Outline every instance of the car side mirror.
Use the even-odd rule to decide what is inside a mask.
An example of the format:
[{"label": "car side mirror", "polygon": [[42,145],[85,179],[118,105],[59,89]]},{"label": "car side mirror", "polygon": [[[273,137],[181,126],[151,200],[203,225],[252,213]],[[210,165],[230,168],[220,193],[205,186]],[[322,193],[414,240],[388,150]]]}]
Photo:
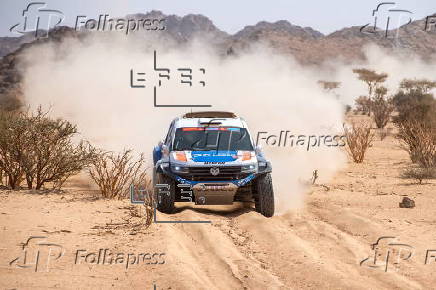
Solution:
[{"label": "car side mirror", "polygon": [[255,151],[256,155],[258,155],[262,153],[262,146],[261,145],[257,145],[256,147],[255,145]]},{"label": "car side mirror", "polygon": [[168,156],[169,154],[169,149],[167,145],[163,144],[161,146],[161,151],[164,156]]}]

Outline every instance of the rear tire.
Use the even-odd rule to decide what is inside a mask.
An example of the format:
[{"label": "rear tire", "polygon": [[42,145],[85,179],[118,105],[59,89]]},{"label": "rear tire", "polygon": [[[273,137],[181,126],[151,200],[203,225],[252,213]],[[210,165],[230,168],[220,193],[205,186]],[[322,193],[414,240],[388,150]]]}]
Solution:
[{"label": "rear tire", "polygon": [[[176,186],[174,180],[167,176],[163,174],[159,173],[154,173],[154,188],[156,207],[160,212],[169,214],[174,212],[175,206],[174,207],[175,199],[175,188]],[[162,184],[170,186],[168,188],[155,186],[158,184]]]},{"label": "rear tire", "polygon": [[270,173],[268,173],[258,177],[254,185],[256,193],[255,202],[255,207],[256,211],[260,213],[266,217],[272,217],[274,214],[274,195],[272,183],[272,179]]}]

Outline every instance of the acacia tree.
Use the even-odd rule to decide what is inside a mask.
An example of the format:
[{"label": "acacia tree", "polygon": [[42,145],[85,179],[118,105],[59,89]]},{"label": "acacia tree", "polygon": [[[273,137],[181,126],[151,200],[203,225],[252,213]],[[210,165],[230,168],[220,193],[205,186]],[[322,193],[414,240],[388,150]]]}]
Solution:
[{"label": "acacia tree", "polygon": [[368,116],[372,115],[371,114],[372,108],[373,95],[375,92],[377,87],[379,87],[386,79],[388,75],[385,73],[378,73],[372,70],[367,69],[363,68],[358,68],[360,69],[353,69],[353,73],[357,74],[358,75],[358,79],[362,81],[367,85],[368,89],[368,95],[367,97],[369,101],[368,110]]},{"label": "acacia tree", "polygon": [[402,90],[409,94],[412,92],[418,92],[422,94],[428,94],[432,89],[436,88],[436,81],[432,81],[425,79],[403,79],[400,84],[400,90]]}]

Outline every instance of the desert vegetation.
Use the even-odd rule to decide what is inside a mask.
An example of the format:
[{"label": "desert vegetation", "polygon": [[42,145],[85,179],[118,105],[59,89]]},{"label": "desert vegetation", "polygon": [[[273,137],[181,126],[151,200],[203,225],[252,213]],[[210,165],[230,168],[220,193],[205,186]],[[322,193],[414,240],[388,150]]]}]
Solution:
[{"label": "desert vegetation", "polygon": [[394,109],[392,101],[392,97],[387,97],[387,93],[388,91],[386,87],[382,86],[382,83],[385,82],[388,76],[386,73],[378,73],[374,71],[363,68],[354,69],[353,72],[358,75],[358,79],[362,81],[367,85],[368,91],[368,95],[358,97],[355,101],[356,107],[356,111],[369,116],[372,115],[377,128],[384,128],[390,119],[391,114]]},{"label": "desert vegetation", "polygon": [[[398,91],[394,96],[387,96],[387,89],[381,85],[387,78],[387,74],[379,73],[365,69],[354,69],[354,73],[358,74],[358,78],[366,83],[368,88],[368,96],[361,96],[355,100],[355,110],[371,117],[377,128],[381,141],[389,134],[385,127],[391,118],[397,130],[396,137],[400,142],[402,148],[408,152],[412,164],[404,170],[402,177],[406,178],[415,179],[421,184],[424,179],[436,178],[436,100],[431,92],[436,86],[436,82],[425,79],[405,79],[400,83]],[[353,124],[351,128],[345,128],[345,134],[347,138],[347,151],[355,162],[362,162],[366,150],[372,141],[370,124],[359,126]]]},{"label": "desert vegetation", "polygon": [[28,112],[10,112],[0,111],[0,167],[6,185],[13,189],[18,189],[24,179],[28,189],[41,189],[45,183],[51,182],[54,187],[60,187],[67,178],[79,172],[88,165],[95,156],[95,149],[84,140],[74,144],[73,139],[78,134],[76,126],[65,120],[49,118],[40,108],[34,113]]},{"label": "desert vegetation", "polygon": [[367,149],[370,147],[373,140],[374,135],[371,131],[371,127],[370,123],[364,122],[359,123],[352,123],[351,127],[344,126],[344,134],[346,137],[347,142],[346,143],[346,149],[348,153],[355,163],[359,163],[363,162]]},{"label": "desert vegetation", "polygon": [[394,122],[398,130],[397,136],[400,141],[403,148],[408,152],[413,165],[405,170],[403,177],[417,179],[421,184],[423,179],[436,178],[436,101],[431,91],[436,86],[436,82],[423,79],[417,80],[406,79],[401,82],[399,91],[393,99],[398,115],[394,117]]},{"label": "desert vegetation", "polygon": [[126,150],[118,154],[97,149],[85,140],[78,140],[78,130],[75,125],[63,119],[53,119],[39,107],[36,112],[26,111],[0,111],[0,181],[2,185],[12,189],[20,189],[24,184],[26,188],[39,190],[49,183],[53,188],[60,189],[68,178],[82,171],[87,169],[92,179],[98,186],[103,197],[119,199],[126,197],[128,191],[128,187],[132,184],[139,188],[150,187],[150,180],[145,172],[144,158],[142,155],[135,161],[131,150]]},{"label": "desert vegetation", "polygon": [[146,185],[147,181],[144,164],[144,156],[142,155],[136,160],[134,160],[131,150],[125,150],[121,153],[107,152],[101,152],[92,160],[92,164],[89,169],[89,173],[92,179],[98,186],[104,198],[110,198],[121,199],[126,197],[128,189],[131,184],[142,187]]}]

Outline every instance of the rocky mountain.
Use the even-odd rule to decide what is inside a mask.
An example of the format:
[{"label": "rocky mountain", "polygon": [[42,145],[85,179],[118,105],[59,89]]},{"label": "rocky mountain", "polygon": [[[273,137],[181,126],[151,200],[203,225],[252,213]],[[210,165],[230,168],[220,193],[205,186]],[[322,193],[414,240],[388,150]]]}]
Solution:
[{"label": "rocky mountain", "polygon": [[[301,27],[284,20],[273,22],[262,21],[254,25],[247,26],[232,36],[214,26],[212,21],[203,15],[191,14],[182,17],[175,15],[166,15],[159,11],[154,10],[147,13],[142,13],[127,15],[126,19],[140,19],[148,18],[165,19],[166,29],[158,35],[176,44],[188,41],[196,37],[206,38],[209,42],[225,51],[236,52],[243,50],[255,43],[260,42],[272,47],[282,53],[293,54],[300,62],[318,63],[329,58],[338,56],[350,60],[363,57],[361,49],[365,44],[374,43],[385,48],[406,50],[425,57],[436,53],[436,26],[430,27],[429,31],[425,31],[425,19],[415,21],[398,29],[389,31],[387,38],[384,31],[379,30],[375,32],[362,32],[358,26],[341,29],[326,36],[310,27]],[[14,51],[24,43],[33,41],[31,34],[19,37],[0,37],[0,57]]]},{"label": "rocky mountain", "polygon": [[10,53],[18,49],[22,44],[32,42],[34,39],[33,33],[29,33],[22,36],[16,37],[0,37],[0,57],[1,57]]},{"label": "rocky mountain", "polygon": [[154,10],[145,14],[133,14],[125,16],[128,19],[165,19],[165,29],[162,33],[168,35],[178,42],[188,41],[197,36],[222,41],[229,36],[226,32],[219,30],[210,19],[202,15],[196,14],[189,14],[182,17],[175,15],[166,15],[159,11]]},{"label": "rocky mountain", "polygon": [[247,26],[233,36],[234,39],[249,38],[253,35],[260,33],[271,33],[284,34],[290,37],[297,37],[315,39],[325,36],[323,34],[309,27],[302,28],[302,27],[294,25],[285,20],[281,20],[273,23],[262,21],[252,26]]},{"label": "rocky mountain", "polygon": [[[383,30],[370,31],[361,31],[361,27],[348,27],[325,35],[309,27],[301,27],[284,20],[273,22],[262,21],[254,25],[247,26],[237,33],[230,35],[216,27],[211,20],[202,15],[190,14],[182,17],[174,15],[166,15],[159,11],[152,11],[145,14],[136,14],[126,15],[127,19],[135,19],[148,18],[165,19],[166,29],[155,35],[168,41],[168,45],[177,46],[199,36],[216,47],[221,55],[241,53],[253,45],[261,43],[280,53],[293,56],[302,63],[309,64],[318,64],[329,59],[340,58],[344,61],[351,61],[365,58],[362,49],[365,45],[372,43],[390,50],[419,55],[424,59],[436,54],[436,28],[434,24],[426,30],[426,19],[418,20],[397,29],[388,31],[388,38]],[[0,106],[14,107],[19,105],[20,94],[20,75],[17,68],[18,55],[29,46],[48,41],[61,41],[66,37],[82,37],[90,32],[78,32],[68,27],[58,27],[50,31],[49,37],[36,40],[32,37],[32,34],[19,37],[0,37]],[[134,32],[138,36],[145,32],[138,32]],[[142,41],[140,36],[137,41]]]},{"label": "rocky mountain", "polygon": [[385,48],[399,52],[412,53],[420,56],[426,58],[436,54],[436,26],[431,27],[432,29],[425,30],[425,19],[412,22],[397,29],[386,31],[378,29],[372,31],[368,29],[361,31],[361,27],[356,26],[342,29],[325,36],[318,32],[310,28],[303,28],[293,25],[286,21],[280,21],[273,23],[261,22],[253,26],[248,26],[231,37],[229,44],[233,53],[245,49],[254,43],[264,43],[282,53],[292,55],[297,58],[300,62],[305,63],[317,64],[329,59],[338,58],[347,61],[365,58],[362,49],[365,45],[372,43]]}]

